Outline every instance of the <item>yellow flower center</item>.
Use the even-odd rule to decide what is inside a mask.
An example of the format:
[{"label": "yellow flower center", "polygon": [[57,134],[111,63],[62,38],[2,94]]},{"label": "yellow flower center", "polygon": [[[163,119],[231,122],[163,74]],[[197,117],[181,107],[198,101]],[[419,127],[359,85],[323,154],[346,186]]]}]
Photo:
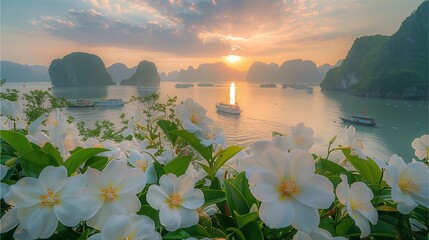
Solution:
[{"label": "yellow flower center", "polygon": [[59,201],[58,196],[51,190],[49,188],[46,195],[41,195],[40,198],[40,202],[41,208],[48,207],[53,207],[54,205],[59,203]]},{"label": "yellow flower center", "polygon": [[358,200],[360,199],[355,199],[351,198],[350,200],[349,198],[350,205],[351,203],[351,207],[353,210],[357,210],[361,211],[365,210],[366,211],[370,210],[370,209],[369,205],[364,203],[365,202]]},{"label": "yellow flower center", "polygon": [[296,182],[286,180],[282,182],[279,188],[279,190],[281,194],[282,197],[287,197],[292,195],[298,192],[298,189],[295,183]]},{"label": "yellow flower center", "polygon": [[180,195],[176,194],[174,194],[174,193],[170,195],[168,200],[170,207],[171,208],[175,207],[181,204],[183,201]]},{"label": "yellow flower center", "polygon": [[97,144],[93,144],[93,147],[96,148],[103,148],[103,144],[99,143]]},{"label": "yellow flower center", "polygon": [[191,122],[195,124],[199,124],[201,121],[200,117],[194,112],[193,112],[191,116]]},{"label": "yellow flower center", "polygon": [[398,184],[401,189],[406,191],[415,193],[419,191],[419,185],[415,183],[412,179],[406,178],[404,179],[400,179],[398,183]]},{"label": "yellow flower center", "polygon": [[74,150],[76,147],[76,145],[72,138],[68,137],[66,137],[64,143],[65,149],[68,151]]},{"label": "yellow flower center", "polygon": [[143,159],[141,160],[137,160],[135,163],[135,167],[139,168],[143,170],[145,172],[148,166],[148,161]]},{"label": "yellow flower center", "polygon": [[100,191],[104,200],[107,201],[113,201],[117,196],[117,189],[113,188],[112,186],[108,186],[108,187],[101,189]]},{"label": "yellow flower center", "polygon": [[306,139],[301,136],[299,136],[295,138],[295,142],[296,144],[301,146],[306,144]]}]

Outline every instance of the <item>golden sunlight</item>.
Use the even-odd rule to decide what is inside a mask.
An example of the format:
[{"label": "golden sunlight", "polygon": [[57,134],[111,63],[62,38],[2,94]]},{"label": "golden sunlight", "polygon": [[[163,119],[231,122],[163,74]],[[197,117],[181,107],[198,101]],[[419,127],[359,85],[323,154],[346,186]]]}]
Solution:
[{"label": "golden sunlight", "polygon": [[226,60],[231,63],[235,63],[239,61],[241,58],[240,56],[236,55],[228,55],[227,57],[226,55]]},{"label": "golden sunlight", "polygon": [[233,105],[235,104],[235,84],[233,81],[230,86],[230,99],[229,103]]}]

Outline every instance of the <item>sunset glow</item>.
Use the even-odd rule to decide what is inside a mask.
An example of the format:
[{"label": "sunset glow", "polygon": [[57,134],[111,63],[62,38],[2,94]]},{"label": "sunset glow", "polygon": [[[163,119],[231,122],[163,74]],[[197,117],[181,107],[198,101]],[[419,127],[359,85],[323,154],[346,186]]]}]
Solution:
[{"label": "sunset glow", "polygon": [[230,98],[229,103],[233,105],[236,103],[235,98],[236,89],[235,88],[235,84],[233,81],[230,85]]},{"label": "sunset glow", "polygon": [[231,63],[235,63],[239,61],[241,58],[240,56],[236,55],[228,55],[226,58],[227,61]]}]

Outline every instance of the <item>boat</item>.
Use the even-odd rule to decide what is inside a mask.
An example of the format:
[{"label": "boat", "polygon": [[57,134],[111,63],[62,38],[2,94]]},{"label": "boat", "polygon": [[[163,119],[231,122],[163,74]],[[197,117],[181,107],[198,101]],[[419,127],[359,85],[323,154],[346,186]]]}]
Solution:
[{"label": "boat", "polygon": [[201,83],[197,84],[197,86],[202,87],[213,87],[214,85],[215,84],[207,83]]},{"label": "boat", "polygon": [[238,105],[237,103],[233,104],[231,104],[220,102],[221,103],[216,103],[216,109],[221,112],[232,114],[240,114],[242,111]]},{"label": "boat", "polygon": [[260,87],[263,88],[276,88],[277,87],[276,83],[267,83],[265,84],[261,84]]},{"label": "boat", "polygon": [[102,99],[100,100],[95,100],[94,103],[95,106],[123,106],[124,104],[122,99]]},{"label": "boat", "polygon": [[370,126],[375,126],[376,124],[375,119],[370,117],[362,116],[353,115],[349,118],[345,118],[341,117],[339,118],[345,123],[357,124],[361,125]]},{"label": "boat", "polygon": [[309,88],[305,88],[305,92],[310,94],[313,93],[313,88],[307,87]]},{"label": "boat", "polygon": [[175,85],[175,88],[185,88],[194,87],[194,84],[179,83]]},{"label": "boat", "polygon": [[288,84],[282,84],[282,88],[286,89],[287,87],[288,89]]},{"label": "boat", "polygon": [[152,86],[140,86],[139,89],[139,91],[146,92],[150,92],[155,91],[160,87]]},{"label": "boat", "polygon": [[71,105],[67,106],[70,107],[74,108],[83,107],[93,107],[95,106],[94,102],[88,100],[82,99],[76,99],[78,100],[70,101]]}]

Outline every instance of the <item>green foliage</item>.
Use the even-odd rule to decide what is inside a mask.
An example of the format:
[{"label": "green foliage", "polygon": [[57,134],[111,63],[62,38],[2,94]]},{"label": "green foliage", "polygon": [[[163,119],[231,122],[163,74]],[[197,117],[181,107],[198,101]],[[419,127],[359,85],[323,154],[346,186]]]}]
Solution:
[{"label": "green foliage", "polygon": [[183,175],[186,171],[191,161],[191,156],[179,156],[175,158],[174,159],[164,166],[164,169],[165,173],[172,173],[176,175],[177,176]]},{"label": "green foliage", "polygon": [[92,157],[102,152],[108,151],[108,149],[98,148],[85,148],[87,149],[82,149],[75,152],[63,163],[66,168],[69,176],[73,174],[76,170],[88,160]]},{"label": "green foliage", "polygon": [[[13,102],[17,101],[19,97],[19,91],[16,89],[6,89],[6,92],[2,91],[0,91],[0,99],[6,99]],[[0,82],[0,89],[4,88],[3,87],[3,85],[6,81],[5,79],[1,79]]]},{"label": "green foliage", "polygon": [[48,91],[37,90],[33,90],[29,93],[23,95],[24,99],[26,102],[24,105],[24,112],[27,117],[29,122],[32,122],[42,115],[47,114],[56,108],[64,108],[68,106],[69,102],[63,98],[58,98],[51,95]]},{"label": "green foliage", "polygon": [[33,149],[32,146],[25,136],[19,133],[14,131],[4,130],[0,130],[0,137],[19,153],[21,155],[25,154]]}]

